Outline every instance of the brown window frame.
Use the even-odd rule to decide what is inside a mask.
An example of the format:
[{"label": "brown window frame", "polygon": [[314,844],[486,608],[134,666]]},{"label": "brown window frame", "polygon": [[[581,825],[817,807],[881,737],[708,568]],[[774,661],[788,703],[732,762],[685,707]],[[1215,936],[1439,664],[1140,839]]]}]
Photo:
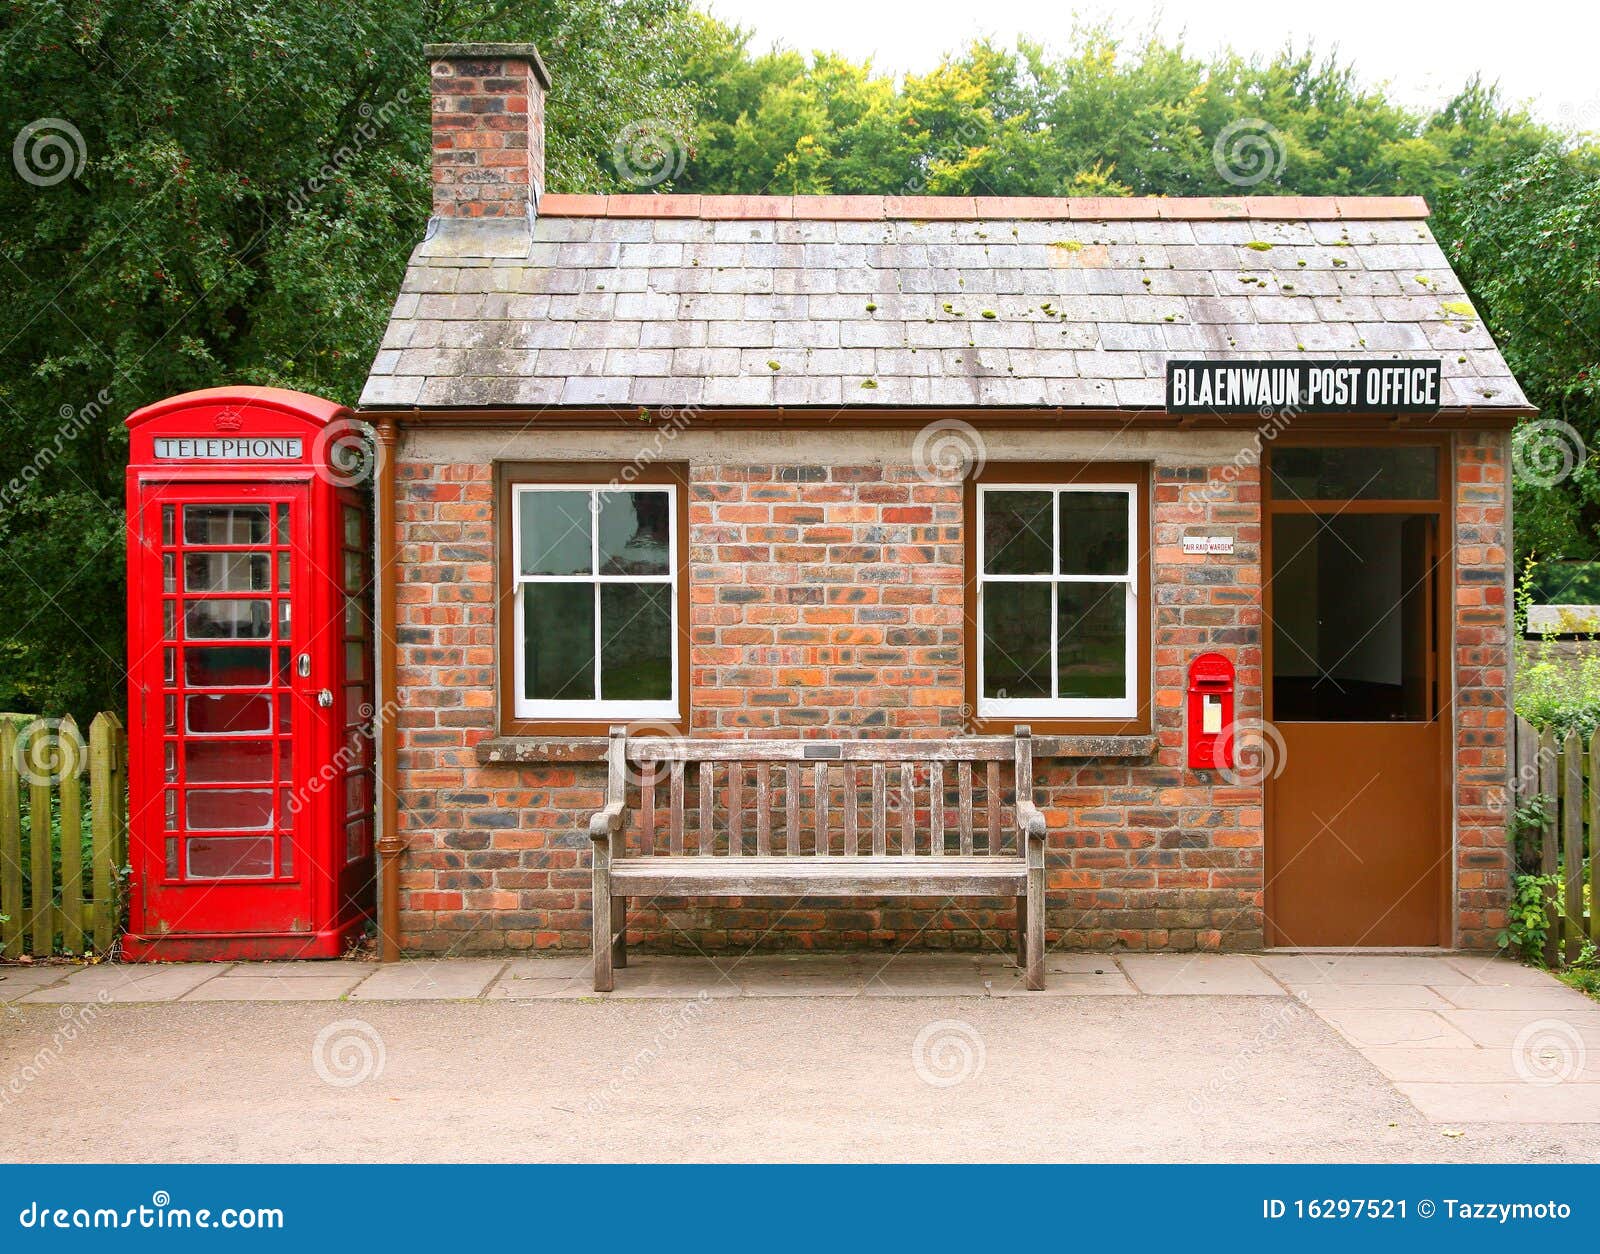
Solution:
[{"label": "brown window frame", "polygon": [[496,652],[498,661],[497,690],[498,723],[500,735],[604,735],[610,725],[631,720],[611,718],[520,718],[516,711],[516,637],[514,621],[516,582],[513,568],[514,488],[526,484],[592,486],[616,483],[618,490],[655,485],[676,486],[673,524],[676,528],[676,611],[678,712],[675,717],[630,721],[648,725],[652,732],[686,734],[690,723],[691,695],[690,680],[688,470],[687,463],[541,462],[499,461],[494,463],[495,482]]},{"label": "brown window frame", "polygon": [[[1151,527],[1151,474],[1149,464],[1140,462],[989,462],[967,479],[963,501],[963,540],[965,569],[964,626],[964,676],[966,705],[972,730],[982,733],[1011,733],[1018,725],[1028,725],[1037,733],[1064,735],[1148,735],[1152,728],[1153,627],[1154,611],[1151,595],[1151,569],[1153,542]],[[1139,611],[1135,622],[1135,713],[1130,716],[1044,716],[984,715],[979,713],[978,653],[982,646],[978,607],[979,574],[977,560],[979,487],[997,483],[1052,485],[1134,485],[1136,546],[1135,593]]]}]

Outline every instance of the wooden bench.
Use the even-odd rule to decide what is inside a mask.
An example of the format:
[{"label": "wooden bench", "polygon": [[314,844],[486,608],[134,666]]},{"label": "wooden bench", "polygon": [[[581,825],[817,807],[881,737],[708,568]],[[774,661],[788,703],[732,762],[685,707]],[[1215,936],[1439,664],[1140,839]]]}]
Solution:
[{"label": "wooden bench", "polygon": [[[922,740],[762,740],[629,738],[624,728],[611,728],[608,748],[606,805],[592,817],[594,988],[612,990],[614,968],[626,967],[627,902],[632,898],[1009,896],[1017,901],[1017,959],[1029,989],[1043,988],[1045,819],[1033,800],[1033,754],[1029,728],[1018,727],[1015,736]],[[1000,779],[1005,764],[1011,765],[1011,802]],[[665,809],[665,831],[656,830],[660,808]],[[628,805],[629,792],[638,793],[637,809]]]}]

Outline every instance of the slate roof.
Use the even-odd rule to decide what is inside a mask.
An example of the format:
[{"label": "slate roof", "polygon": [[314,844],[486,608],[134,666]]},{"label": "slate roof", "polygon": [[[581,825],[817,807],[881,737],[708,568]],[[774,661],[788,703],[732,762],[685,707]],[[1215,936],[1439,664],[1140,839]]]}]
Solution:
[{"label": "slate roof", "polygon": [[1246,198],[1242,200],[985,200],[973,198],[548,196],[532,222],[436,218],[413,256],[361,399],[364,407],[593,406],[1028,406],[1160,408],[1167,358],[1440,357],[1446,407],[1503,410],[1528,404],[1426,224],[1426,206],[1412,198]]}]

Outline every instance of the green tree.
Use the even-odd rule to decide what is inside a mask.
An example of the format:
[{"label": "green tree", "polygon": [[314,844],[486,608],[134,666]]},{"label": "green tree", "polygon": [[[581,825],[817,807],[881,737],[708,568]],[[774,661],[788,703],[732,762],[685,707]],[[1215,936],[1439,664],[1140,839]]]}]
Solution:
[{"label": "green tree", "polygon": [[[138,406],[180,391],[227,382],[277,384],[355,402],[407,259],[428,217],[429,101],[423,42],[470,39],[534,40],[556,66],[549,108],[549,181],[555,190],[628,189],[615,167],[615,140],[627,122],[641,118],[667,132],[688,132],[695,97],[680,68],[706,29],[681,0],[571,0],[556,6],[445,0],[347,0],[336,8],[303,0],[17,0],[0,15],[0,110],[8,143],[33,121],[20,164],[0,179],[0,299],[8,317],[0,333],[0,708],[71,710],[83,721],[97,707],[122,705],[122,419]],[[58,181],[51,153],[68,163]]]}]

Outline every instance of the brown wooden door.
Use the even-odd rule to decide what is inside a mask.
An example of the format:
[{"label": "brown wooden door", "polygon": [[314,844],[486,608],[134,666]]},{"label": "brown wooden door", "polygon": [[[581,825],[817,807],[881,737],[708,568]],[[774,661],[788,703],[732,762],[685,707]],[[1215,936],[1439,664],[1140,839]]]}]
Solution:
[{"label": "brown wooden door", "polygon": [[1439,909],[1440,746],[1438,721],[1367,723],[1281,723],[1284,769],[1268,786],[1269,944],[1284,946],[1424,946],[1440,944]]},{"label": "brown wooden door", "polygon": [[[1396,479],[1390,448],[1317,447],[1274,450],[1268,502],[1268,718],[1281,737],[1282,753],[1266,783],[1266,933],[1274,946],[1429,946],[1447,943],[1443,911],[1448,872],[1443,754],[1449,707],[1440,692],[1440,640],[1446,556],[1441,465],[1430,489],[1425,465],[1411,482]],[[1383,496],[1362,496],[1367,462],[1382,469]],[[1333,481],[1345,489],[1344,500],[1310,490]]]}]

